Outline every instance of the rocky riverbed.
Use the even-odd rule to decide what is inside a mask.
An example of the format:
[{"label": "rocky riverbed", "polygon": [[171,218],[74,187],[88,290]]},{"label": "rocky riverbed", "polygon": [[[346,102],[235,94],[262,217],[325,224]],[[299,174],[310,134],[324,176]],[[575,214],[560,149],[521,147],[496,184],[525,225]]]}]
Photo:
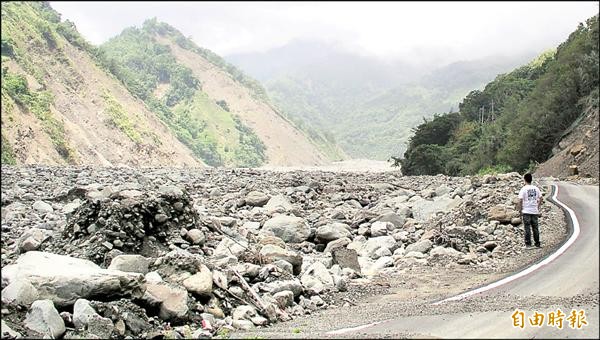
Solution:
[{"label": "rocky riverbed", "polygon": [[2,227],[1,250],[2,276],[2,337],[43,336],[70,338],[174,337],[199,338],[223,335],[232,331],[264,329],[326,310],[350,308],[363,301],[391,294],[405,302],[440,298],[501,276],[536,261],[557,246],[567,233],[562,212],[549,203],[543,205],[541,222],[543,249],[523,250],[523,227],[513,204],[522,182],[517,173],[478,177],[402,176],[397,171],[377,172],[278,171],[243,169],[203,169],[54,167],[36,166],[19,168],[2,166]]}]

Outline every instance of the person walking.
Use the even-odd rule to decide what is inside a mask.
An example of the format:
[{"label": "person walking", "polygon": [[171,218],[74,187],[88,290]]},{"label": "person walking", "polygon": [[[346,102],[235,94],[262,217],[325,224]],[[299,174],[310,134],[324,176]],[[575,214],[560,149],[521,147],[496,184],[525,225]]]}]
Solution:
[{"label": "person walking", "polygon": [[532,175],[528,173],[524,175],[525,185],[520,189],[519,196],[518,209],[521,213],[525,231],[525,248],[529,249],[532,248],[531,239],[531,234],[533,230],[533,238],[535,246],[539,248],[541,247],[539,232],[539,227],[538,218],[540,214],[540,207],[543,200],[541,192],[539,188],[532,184]]}]

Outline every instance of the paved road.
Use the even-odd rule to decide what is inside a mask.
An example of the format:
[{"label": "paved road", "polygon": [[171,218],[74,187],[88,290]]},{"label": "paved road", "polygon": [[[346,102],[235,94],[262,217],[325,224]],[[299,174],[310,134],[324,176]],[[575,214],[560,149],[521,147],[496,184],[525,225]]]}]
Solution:
[{"label": "paved road", "polygon": [[[537,270],[499,287],[480,293],[474,296],[509,294],[527,298],[546,296],[550,299],[556,297],[565,298],[598,291],[599,281],[599,192],[597,186],[582,186],[565,183],[558,183],[558,199],[573,210],[579,223],[580,233],[570,247],[553,261],[542,266]],[[404,334],[415,334],[426,337],[461,338],[599,338],[599,307],[597,302],[587,303],[577,308],[584,309],[587,323],[580,330],[569,327],[565,316],[563,330],[547,325],[548,313],[554,310],[536,310],[546,315],[543,326],[538,328],[527,324],[522,328],[513,327],[511,316],[512,312],[498,311],[460,313],[414,316],[387,321],[355,331],[349,331],[359,336],[366,336]],[[534,314],[534,310],[521,309],[527,318]],[[568,315],[571,310],[565,308],[561,311]]]}]

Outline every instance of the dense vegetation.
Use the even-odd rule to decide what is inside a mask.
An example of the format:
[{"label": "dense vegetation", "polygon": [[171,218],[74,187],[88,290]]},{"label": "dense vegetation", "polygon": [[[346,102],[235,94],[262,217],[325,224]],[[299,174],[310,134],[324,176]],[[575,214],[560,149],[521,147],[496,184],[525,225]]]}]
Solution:
[{"label": "dense vegetation", "polygon": [[[145,22],[141,28],[127,28],[118,36],[111,39],[100,47],[102,62],[109,71],[113,74],[136,96],[143,100],[172,130],[177,137],[192,150],[194,154],[211,166],[240,166],[251,167],[261,165],[266,159],[265,146],[251,129],[247,127],[230,112],[226,101],[222,100],[213,103],[202,91],[200,81],[193,75],[191,70],[177,62],[168,46],[158,43],[155,38],[157,33],[189,48],[195,47],[176,30],[170,26],[152,19]],[[241,82],[247,78],[238,76]]]},{"label": "dense vegetation", "polygon": [[590,109],[599,109],[599,87],[598,16],[594,16],[578,27],[555,51],[546,52],[532,62],[509,73],[500,75],[486,86],[483,91],[471,91],[459,106],[459,112],[437,115],[424,122],[415,129],[401,163],[403,172],[408,175],[445,173],[451,175],[461,175],[499,171],[518,171],[531,170],[535,165],[548,159],[559,140]]}]

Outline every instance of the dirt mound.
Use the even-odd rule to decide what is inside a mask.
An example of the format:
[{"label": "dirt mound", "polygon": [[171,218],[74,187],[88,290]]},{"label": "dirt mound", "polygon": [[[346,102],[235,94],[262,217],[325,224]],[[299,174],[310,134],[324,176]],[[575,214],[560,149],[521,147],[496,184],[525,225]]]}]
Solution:
[{"label": "dirt mound", "polygon": [[176,244],[184,243],[179,235],[179,229],[184,228],[192,228],[198,222],[198,216],[193,207],[193,203],[186,192],[174,186],[162,186],[157,193],[152,191],[124,190],[113,193],[109,197],[90,200],[85,201],[69,220],[62,234],[64,241],[60,243],[59,249],[54,249],[57,253],[70,254],[73,248],[81,248],[85,243],[85,257],[96,263],[101,264],[105,262],[106,254],[114,248],[125,253],[139,254],[149,257],[156,257],[158,249],[166,249],[169,243],[167,239]]}]

